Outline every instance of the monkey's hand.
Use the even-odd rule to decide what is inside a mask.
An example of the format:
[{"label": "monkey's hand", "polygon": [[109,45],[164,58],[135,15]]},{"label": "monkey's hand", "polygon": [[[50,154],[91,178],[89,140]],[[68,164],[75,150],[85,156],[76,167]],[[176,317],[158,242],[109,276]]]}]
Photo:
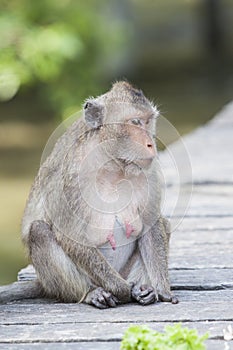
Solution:
[{"label": "monkey's hand", "polygon": [[99,287],[90,292],[88,298],[89,296],[89,303],[100,309],[105,309],[111,307],[116,307],[119,302],[117,298],[109,292],[105,291],[103,288]]},{"label": "monkey's hand", "polygon": [[146,285],[141,285],[139,288],[137,285],[133,285],[131,291],[131,295],[133,300],[136,300],[139,304],[144,305],[148,305],[153,303],[157,301],[156,294],[154,288],[150,286]]}]

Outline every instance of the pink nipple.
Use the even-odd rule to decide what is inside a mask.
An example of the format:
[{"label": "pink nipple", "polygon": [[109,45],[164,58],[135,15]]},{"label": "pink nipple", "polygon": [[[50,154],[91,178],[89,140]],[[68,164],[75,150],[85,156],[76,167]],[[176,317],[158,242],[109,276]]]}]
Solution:
[{"label": "pink nipple", "polygon": [[113,232],[110,232],[108,236],[107,237],[108,241],[109,241],[112,248],[114,251],[116,248],[116,243],[115,238]]},{"label": "pink nipple", "polygon": [[132,225],[128,222],[125,222],[126,234],[127,239],[130,238],[130,237],[132,233],[132,232],[136,231],[135,230]]}]

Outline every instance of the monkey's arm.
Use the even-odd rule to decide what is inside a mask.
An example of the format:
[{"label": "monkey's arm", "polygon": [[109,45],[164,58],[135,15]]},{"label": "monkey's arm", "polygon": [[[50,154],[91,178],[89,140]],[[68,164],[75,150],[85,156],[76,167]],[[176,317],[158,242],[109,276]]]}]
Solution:
[{"label": "monkey's arm", "polygon": [[79,269],[81,268],[84,273],[89,276],[95,286],[102,287],[106,291],[111,293],[121,302],[129,302],[131,299],[131,286],[120,275],[115,269],[113,269],[98,249],[92,246],[83,245],[76,242],[72,242],[69,246],[69,248],[66,252],[66,247],[60,243],[62,247],[66,253],[77,267]]},{"label": "monkey's arm", "polygon": [[169,238],[166,232],[166,226],[162,217],[146,232],[145,232],[139,240],[139,249],[144,263],[149,277],[152,285],[155,290],[158,299],[162,301],[170,301],[175,303],[178,301],[174,296],[173,298],[170,290],[170,286],[168,274],[168,248]]}]

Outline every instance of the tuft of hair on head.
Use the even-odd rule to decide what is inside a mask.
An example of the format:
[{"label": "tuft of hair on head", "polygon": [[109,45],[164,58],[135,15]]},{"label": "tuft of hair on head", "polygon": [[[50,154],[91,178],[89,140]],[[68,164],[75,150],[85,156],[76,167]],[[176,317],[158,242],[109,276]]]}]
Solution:
[{"label": "tuft of hair on head", "polygon": [[124,81],[118,81],[113,84],[111,89],[109,93],[110,96],[114,96],[115,99],[120,101],[123,102],[130,102],[140,104],[149,105],[150,103],[146,97],[145,97],[143,91],[135,87],[130,83],[127,81],[122,80]]}]

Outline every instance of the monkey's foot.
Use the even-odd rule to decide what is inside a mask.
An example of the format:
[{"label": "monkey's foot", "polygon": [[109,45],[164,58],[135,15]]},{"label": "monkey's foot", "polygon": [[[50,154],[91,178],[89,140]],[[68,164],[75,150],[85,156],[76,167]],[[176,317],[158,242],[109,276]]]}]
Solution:
[{"label": "monkey's foot", "polygon": [[171,302],[173,304],[177,304],[179,301],[177,297],[172,295],[171,293],[167,292],[160,292],[159,291],[158,296],[159,301],[164,302]]},{"label": "monkey's foot", "polygon": [[91,304],[100,309],[105,309],[111,307],[116,307],[119,302],[117,298],[109,292],[106,292],[103,288],[99,287],[92,291],[91,294],[90,304]]},{"label": "monkey's foot", "polygon": [[142,305],[148,305],[153,303],[157,301],[157,300],[154,288],[150,286],[146,285],[143,285],[139,287],[135,285],[135,286],[132,287],[131,294],[132,298]]}]

